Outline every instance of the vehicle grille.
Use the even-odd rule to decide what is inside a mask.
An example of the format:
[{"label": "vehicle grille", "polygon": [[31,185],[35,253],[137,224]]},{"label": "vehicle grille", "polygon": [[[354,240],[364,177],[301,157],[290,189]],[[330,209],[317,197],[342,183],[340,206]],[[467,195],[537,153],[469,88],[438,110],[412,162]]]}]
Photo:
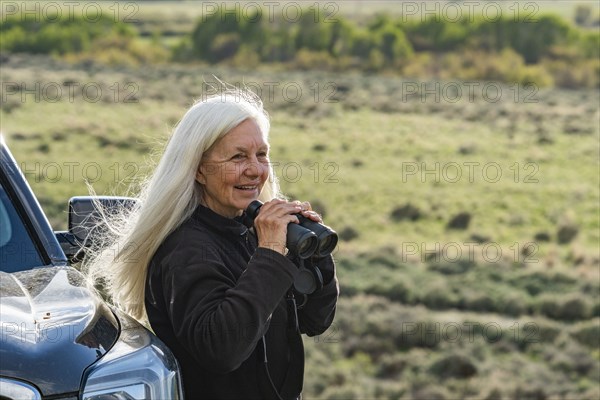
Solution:
[{"label": "vehicle grille", "polygon": [[41,395],[37,389],[33,386],[22,381],[0,377],[0,400],[40,400],[42,399]]}]

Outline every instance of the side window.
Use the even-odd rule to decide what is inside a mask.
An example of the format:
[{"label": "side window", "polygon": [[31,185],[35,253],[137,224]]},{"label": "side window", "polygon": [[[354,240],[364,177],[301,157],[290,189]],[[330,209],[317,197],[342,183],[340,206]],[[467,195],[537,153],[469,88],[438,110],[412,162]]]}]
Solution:
[{"label": "side window", "polygon": [[30,235],[1,183],[0,184],[0,270],[6,272],[15,272],[30,269],[44,264]]}]

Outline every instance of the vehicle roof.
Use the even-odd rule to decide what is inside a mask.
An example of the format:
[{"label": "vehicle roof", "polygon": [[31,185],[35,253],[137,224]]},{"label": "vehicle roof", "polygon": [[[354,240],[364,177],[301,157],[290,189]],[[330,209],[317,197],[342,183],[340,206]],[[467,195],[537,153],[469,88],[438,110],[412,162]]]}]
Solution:
[{"label": "vehicle roof", "polygon": [[67,266],[67,259],[55,235],[49,222],[31,188],[4,140],[3,135],[0,135],[0,181],[11,198],[15,200],[15,205],[20,215],[23,219],[34,240],[34,242],[41,257],[46,265]]}]

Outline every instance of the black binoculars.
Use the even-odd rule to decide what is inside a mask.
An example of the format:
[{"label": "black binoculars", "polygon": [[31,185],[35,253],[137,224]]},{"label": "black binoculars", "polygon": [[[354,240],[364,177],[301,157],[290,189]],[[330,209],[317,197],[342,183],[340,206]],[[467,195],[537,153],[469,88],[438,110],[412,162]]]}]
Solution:
[{"label": "black binoculars", "polygon": [[[296,214],[299,220],[300,224],[290,223],[287,227],[287,231],[286,246],[291,253],[302,259],[310,258],[311,256],[324,257],[330,254],[336,247],[338,240],[338,236],[336,232],[327,226],[311,220],[299,214]],[[257,200],[249,204],[246,210],[247,215],[253,222],[263,203]]]}]

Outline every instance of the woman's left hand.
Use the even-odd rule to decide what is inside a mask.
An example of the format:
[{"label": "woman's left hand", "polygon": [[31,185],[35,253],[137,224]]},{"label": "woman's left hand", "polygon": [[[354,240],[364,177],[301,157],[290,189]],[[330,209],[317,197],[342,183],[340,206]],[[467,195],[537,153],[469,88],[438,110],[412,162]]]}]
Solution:
[{"label": "woman's left hand", "polygon": [[301,215],[312,220],[316,222],[321,223],[323,222],[322,217],[316,212],[312,210],[312,206],[311,205],[308,201],[302,202],[297,201],[294,203],[297,203],[302,208]]}]

